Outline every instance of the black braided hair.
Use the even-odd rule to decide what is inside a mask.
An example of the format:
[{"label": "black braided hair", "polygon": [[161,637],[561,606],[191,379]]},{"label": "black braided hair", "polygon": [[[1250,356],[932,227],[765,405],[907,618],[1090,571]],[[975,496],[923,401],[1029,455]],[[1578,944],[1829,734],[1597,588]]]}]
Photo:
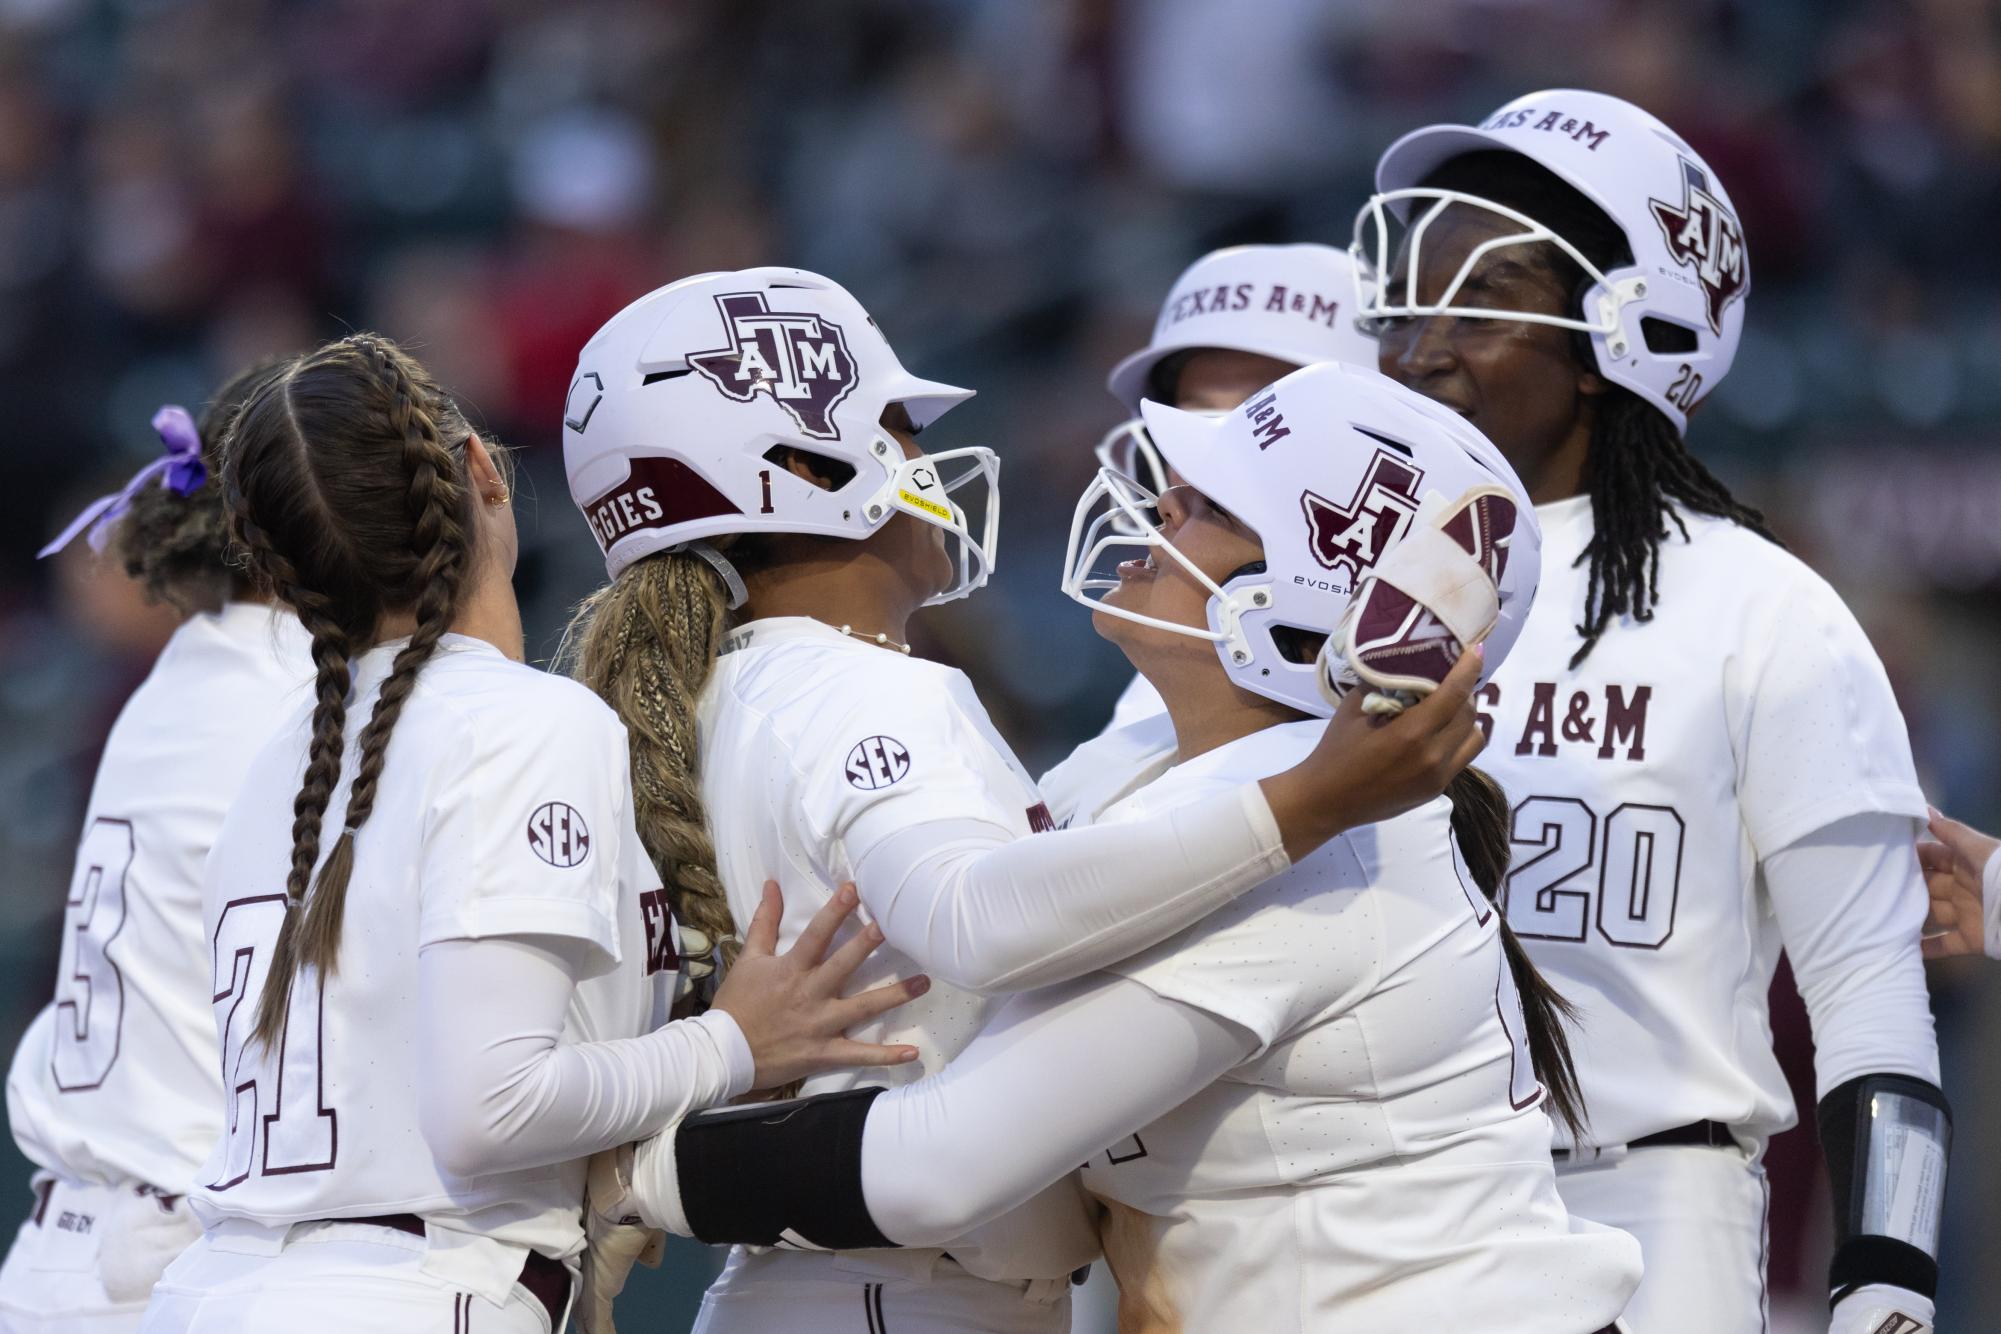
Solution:
[{"label": "black braided hair", "polygon": [[[1663,411],[1623,387],[1615,386],[1599,399],[1584,470],[1593,513],[1593,537],[1577,561],[1590,564],[1583,616],[1576,628],[1583,641],[1570,660],[1573,669],[1583,662],[1613,619],[1628,615],[1638,622],[1650,621],[1659,598],[1659,552],[1671,522],[1687,537],[1678,509],[1725,519],[1783,547],[1759,510],[1742,502],[1688,450],[1681,435]],[[1515,209],[1558,233],[1603,272],[1631,263],[1632,255],[1620,230],[1598,206],[1547,169],[1520,154],[1488,149],[1451,158],[1423,180],[1423,187],[1456,190]],[[1579,313],[1591,280],[1574,260],[1552,245],[1546,255],[1559,278],[1571,284],[1573,313]],[[1587,334],[1577,333],[1572,352],[1584,367],[1597,369]],[[1649,341],[1687,334],[1666,324],[1648,332]]]}]

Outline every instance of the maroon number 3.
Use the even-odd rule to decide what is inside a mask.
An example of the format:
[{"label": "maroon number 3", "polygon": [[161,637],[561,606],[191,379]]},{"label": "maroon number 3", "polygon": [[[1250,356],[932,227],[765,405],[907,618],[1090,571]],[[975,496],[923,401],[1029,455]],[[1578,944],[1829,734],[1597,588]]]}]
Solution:
[{"label": "maroon number 3", "polygon": [[100,818],[92,822],[81,843],[67,903],[56,997],[56,1023],[50,1061],[54,1083],[63,1093],[97,1089],[107,1077],[119,1054],[124,1006],[123,976],[109,951],[127,916],[126,880],[134,855],[132,824],[122,819]]}]

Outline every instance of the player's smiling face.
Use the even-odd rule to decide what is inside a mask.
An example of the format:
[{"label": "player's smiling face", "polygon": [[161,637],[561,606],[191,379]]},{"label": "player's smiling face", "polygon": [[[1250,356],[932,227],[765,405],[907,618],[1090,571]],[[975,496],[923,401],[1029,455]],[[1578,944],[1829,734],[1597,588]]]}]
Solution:
[{"label": "player's smiling face", "polygon": [[[1262,543],[1251,529],[1189,485],[1172,486],[1158,498],[1158,525],[1161,535],[1209,579],[1221,586],[1242,567],[1264,559]],[[1156,550],[1147,559],[1124,561],[1118,566],[1119,586],[1104,594],[1104,603],[1172,623],[1207,630],[1210,593],[1180,562]],[[1199,657],[1220,668],[1211,642],[1100,613],[1092,617],[1099,634],[1119,645],[1144,673],[1162,654]]]},{"label": "player's smiling face", "polygon": [[[1572,294],[1551,262],[1553,246],[1521,244],[1495,247],[1479,259],[1451,302],[1456,307],[1495,310],[1495,318],[1461,315],[1392,318],[1378,328],[1379,368],[1383,374],[1465,416],[1503,452],[1539,501],[1557,498],[1537,481],[1588,444],[1593,400],[1610,388],[1597,373],[1578,362],[1571,331],[1506,317],[1508,311],[1573,316]],[[1438,302],[1470,253],[1485,241],[1521,232],[1521,224],[1477,208],[1455,204],[1434,220],[1424,235],[1417,264],[1418,303]],[[1407,246],[1399,253],[1391,280],[1391,295],[1401,300],[1410,261]]]}]

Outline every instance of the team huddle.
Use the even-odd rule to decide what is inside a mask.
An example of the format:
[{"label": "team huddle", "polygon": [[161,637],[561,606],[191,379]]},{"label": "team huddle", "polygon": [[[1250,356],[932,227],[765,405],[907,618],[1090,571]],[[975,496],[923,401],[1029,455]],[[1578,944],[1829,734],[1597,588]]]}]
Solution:
[{"label": "team huddle", "polygon": [[1765,998],[1783,949],[1814,1024],[1818,1122],[1834,1198],[1833,1334],[1929,1331],[1950,1130],[1921,956],[1928,900],[1915,842],[1928,813],[1885,671],[1847,607],[1686,449],[1691,414],[1731,368],[1749,300],[1748,256],[1724,183],[1668,126],[1615,97],[1556,89],[1391,144],[1349,245],[1236,246],[1197,259],[1108,385],[1125,411],[1076,510],[1060,585],[1137,671],[1107,728],[1038,780],[1020,765],[964,674],[910,653],[911,618],[986,585],[995,565],[1000,459],[919,440],[972,391],[912,375],[857,297],[821,275],[779,267],[689,276],[634,300],[581,348],[562,423],[567,478],[608,578],[575,612],[557,675],[524,664],[509,458],[397,344],[365,333],[236,376],[201,415],[156,418],[169,455],[50,546],[87,530],[185,618],[110,734],[69,885],[57,995],[22,1039],[6,1087],[14,1138],[42,1170],[0,1279],[0,1330],[606,1332],[626,1274],[671,1232],[731,1248],[694,1327],[703,1333],[1069,1331],[1073,1285],[1103,1260],[1125,1333],[1455,1329],[1500,1334],[1765,1330],[1765,1144],[1798,1118],[1773,1052]]}]

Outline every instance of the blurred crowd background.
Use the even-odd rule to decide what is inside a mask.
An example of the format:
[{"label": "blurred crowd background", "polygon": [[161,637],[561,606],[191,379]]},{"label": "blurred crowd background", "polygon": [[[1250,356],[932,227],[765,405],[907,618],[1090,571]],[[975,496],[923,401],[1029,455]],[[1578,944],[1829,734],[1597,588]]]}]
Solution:
[{"label": "blurred crowd background", "polygon": [[[1032,769],[1102,725],[1125,668],[1056,589],[1063,535],[1096,438],[1116,417],[1101,380],[1114,359],[1142,343],[1172,276],[1207,247],[1251,240],[1347,241],[1380,148],[1419,123],[1471,119],[1534,87],[1578,85],[1632,97],[1685,134],[1722,175],[1742,212],[1755,283],[1738,364],[1693,425],[1694,446],[1850,597],[1891,669],[1934,802],[1989,829],[2001,823],[2001,245],[2001,4],[1988,0],[850,0],[0,0],[0,869],[0,1039],[6,1046],[48,994],[75,834],[103,732],[171,626],[83,547],[38,566],[31,554],[75,509],[157,453],[147,419],[163,401],[197,405],[237,365],[364,327],[405,340],[524,463],[522,590],[532,657],[547,659],[567,608],[602,572],[562,481],[558,422],[577,347],[636,294],[692,271],[778,262],[828,272],[868,304],[913,369],[981,391],[943,426],[941,444],[992,443],[1003,456],[1004,556],[994,585],[920,625],[920,650],[963,665]],[[2001,1229],[2001,964],[1934,968],[1934,999],[1958,1118],[1940,1328],[1991,1325]],[[1776,1143],[1772,1276],[1779,1330],[1814,1324],[1828,1229],[1809,1128]],[[682,1329],[704,1258],[687,1249],[653,1286],[661,1329]],[[1810,1080],[1804,1016],[1783,997],[1775,1018],[1794,1069]],[[27,1168],[2,1152],[25,1209]]]}]

